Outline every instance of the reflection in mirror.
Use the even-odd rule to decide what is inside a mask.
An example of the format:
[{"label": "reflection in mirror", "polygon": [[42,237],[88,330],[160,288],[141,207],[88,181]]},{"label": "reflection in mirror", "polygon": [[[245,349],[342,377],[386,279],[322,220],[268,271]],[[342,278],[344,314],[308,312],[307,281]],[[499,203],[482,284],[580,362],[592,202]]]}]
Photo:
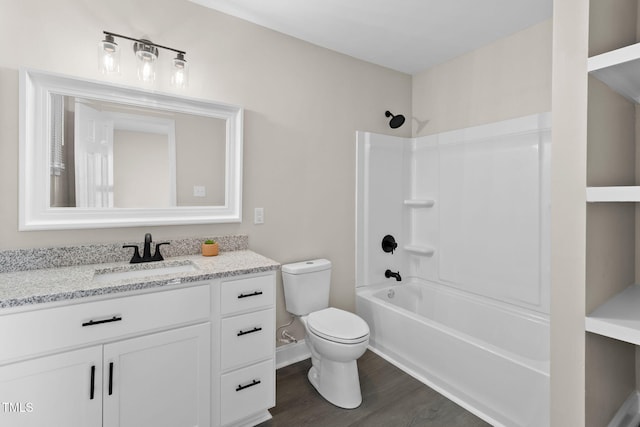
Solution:
[{"label": "reflection in mirror", "polygon": [[174,112],[162,112],[147,108],[131,108],[124,105],[51,93],[51,207],[114,208],[147,208],[185,206],[211,206],[224,204],[225,175],[226,120]]},{"label": "reflection in mirror", "polygon": [[239,107],[109,84],[66,77],[30,70],[22,70],[20,74],[21,129],[20,148],[20,230],[70,229],[172,224],[197,224],[241,221],[242,124],[243,110]]}]

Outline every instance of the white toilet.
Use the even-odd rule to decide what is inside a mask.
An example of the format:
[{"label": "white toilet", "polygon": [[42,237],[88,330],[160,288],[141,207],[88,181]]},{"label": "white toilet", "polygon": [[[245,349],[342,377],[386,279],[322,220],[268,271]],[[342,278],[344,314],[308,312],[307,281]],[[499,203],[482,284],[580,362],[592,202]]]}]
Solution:
[{"label": "white toilet", "polygon": [[328,307],[331,271],[331,262],[325,258],[282,265],[282,271],[286,310],[290,313],[299,317],[305,328],[306,333],[305,340],[312,354],[312,366],[308,374],[309,381],[324,398],[336,406],[349,409],[358,407],[362,401],[359,379],[356,361],[366,350],[369,339],[369,328],[366,322],[355,314],[334,308]]}]

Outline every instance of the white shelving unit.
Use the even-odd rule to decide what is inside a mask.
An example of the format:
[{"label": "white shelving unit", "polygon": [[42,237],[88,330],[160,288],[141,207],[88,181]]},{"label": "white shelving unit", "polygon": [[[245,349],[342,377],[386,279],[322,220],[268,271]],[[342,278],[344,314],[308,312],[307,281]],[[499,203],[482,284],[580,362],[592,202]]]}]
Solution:
[{"label": "white shelving unit", "polygon": [[[640,346],[640,285],[634,284],[621,291],[594,309],[585,319],[585,331]],[[640,43],[624,47],[588,58],[588,70],[590,74],[627,99],[640,105]],[[586,187],[586,202],[640,202],[640,186],[620,186],[604,187]],[[614,417],[609,423],[610,427],[626,427],[637,426],[640,419],[640,394],[636,390],[619,409]]]},{"label": "white shelving unit", "polygon": [[[639,345],[640,345],[640,285],[632,285],[597,308],[586,318],[585,325],[587,331]],[[626,98],[636,103],[640,103],[640,43],[631,45],[595,56],[588,59],[588,71],[595,77]],[[640,202],[640,186],[611,186],[607,187],[587,187],[586,192],[587,202]]]}]

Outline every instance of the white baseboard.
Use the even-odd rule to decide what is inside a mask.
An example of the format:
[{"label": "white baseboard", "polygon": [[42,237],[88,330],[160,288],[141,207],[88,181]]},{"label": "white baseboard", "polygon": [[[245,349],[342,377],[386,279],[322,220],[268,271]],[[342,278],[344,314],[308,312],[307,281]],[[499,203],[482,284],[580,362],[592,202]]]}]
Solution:
[{"label": "white baseboard", "polygon": [[300,340],[296,343],[292,343],[283,345],[276,348],[276,369],[278,369],[293,364],[311,357],[310,352],[304,340]]}]

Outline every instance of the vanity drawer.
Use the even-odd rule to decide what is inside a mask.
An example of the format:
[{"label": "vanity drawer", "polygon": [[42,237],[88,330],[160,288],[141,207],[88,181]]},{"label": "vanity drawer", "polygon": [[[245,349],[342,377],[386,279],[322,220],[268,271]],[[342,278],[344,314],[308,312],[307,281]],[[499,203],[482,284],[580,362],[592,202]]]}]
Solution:
[{"label": "vanity drawer", "polygon": [[145,331],[164,329],[174,326],[208,319],[210,315],[210,285],[199,286],[137,295],[31,311],[0,316],[0,329],[3,333],[3,343],[0,347],[0,364],[24,357],[92,343],[98,343]]},{"label": "vanity drawer", "polygon": [[263,362],[221,376],[221,424],[225,425],[238,419],[275,406],[275,368],[273,359]]},{"label": "vanity drawer", "polygon": [[244,311],[249,311],[270,306],[274,304],[274,287],[275,277],[273,273],[272,274],[227,281],[223,282],[221,286],[221,312],[223,316]]},{"label": "vanity drawer", "polygon": [[273,357],[274,351],[274,322],[275,318],[274,309],[270,309],[223,319],[221,323],[221,370],[225,370],[244,365],[264,358]]}]

